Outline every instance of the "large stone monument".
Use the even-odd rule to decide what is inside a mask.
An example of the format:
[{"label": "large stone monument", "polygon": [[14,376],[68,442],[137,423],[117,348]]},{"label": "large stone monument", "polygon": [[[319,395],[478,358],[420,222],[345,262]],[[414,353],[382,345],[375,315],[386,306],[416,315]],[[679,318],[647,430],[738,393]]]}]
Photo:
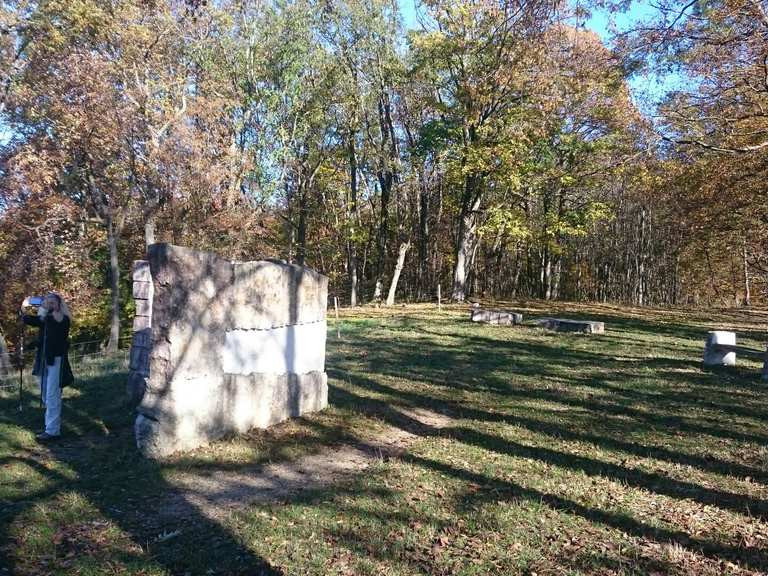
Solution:
[{"label": "large stone monument", "polygon": [[150,245],[146,261],[136,261],[133,274],[133,294],[136,306],[128,392],[137,408],[135,431],[138,448],[146,455],[156,457],[196,447],[227,434],[267,427],[287,419],[327,407],[327,379],[325,368],[327,278],[307,268],[276,261],[233,262],[215,255],[167,244]]}]

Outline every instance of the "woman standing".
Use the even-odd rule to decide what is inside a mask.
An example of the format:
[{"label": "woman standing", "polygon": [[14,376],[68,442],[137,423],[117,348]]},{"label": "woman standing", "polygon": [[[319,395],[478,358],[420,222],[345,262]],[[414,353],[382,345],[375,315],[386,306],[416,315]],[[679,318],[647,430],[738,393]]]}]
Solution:
[{"label": "woman standing", "polygon": [[[71,383],[71,371],[68,360],[70,318],[68,309],[61,296],[55,293],[48,293],[38,309],[37,315],[22,315],[23,322],[28,325],[37,327],[41,329],[40,339],[38,344],[33,373],[39,377],[43,402],[46,408],[45,415],[45,430],[35,437],[41,441],[53,440],[60,436],[61,420],[61,388]],[[30,299],[25,299],[22,306],[30,306]]]}]

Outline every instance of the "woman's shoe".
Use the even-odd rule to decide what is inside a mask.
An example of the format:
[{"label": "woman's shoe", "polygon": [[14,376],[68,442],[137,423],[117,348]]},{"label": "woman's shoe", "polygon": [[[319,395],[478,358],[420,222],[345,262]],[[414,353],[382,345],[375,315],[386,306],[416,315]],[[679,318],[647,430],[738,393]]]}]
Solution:
[{"label": "woman's shoe", "polygon": [[59,435],[53,435],[46,433],[48,432],[43,432],[41,433],[36,435],[36,440],[40,442],[45,442],[55,440],[59,438]]}]

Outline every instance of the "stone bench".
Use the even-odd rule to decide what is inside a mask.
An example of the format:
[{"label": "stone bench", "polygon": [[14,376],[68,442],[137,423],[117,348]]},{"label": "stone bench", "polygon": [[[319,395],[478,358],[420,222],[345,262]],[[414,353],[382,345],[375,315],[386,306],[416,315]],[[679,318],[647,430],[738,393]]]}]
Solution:
[{"label": "stone bench", "polygon": [[763,361],[762,379],[768,382],[768,351],[762,351],[736,345],[736,332],[718,330],[709,332],[705,346],[703,358],[703,366],[736,366],[737,354]]},{"label": "stone bench", "polygon": [[604,323],[597,321],[575,320],[567,319],[545,318],[536,322],[541,327],[560,332],[575,332],[591,334],[601,334],[605,332]]},{"label": "stone bench", "polygon": [[470,312],[470,317],[472,322],[480,322],[495,325],[514,325],[521,324],[523,320],[523,315],[519,313],[501,310],[482,309],[478,307],[473,307]]}]

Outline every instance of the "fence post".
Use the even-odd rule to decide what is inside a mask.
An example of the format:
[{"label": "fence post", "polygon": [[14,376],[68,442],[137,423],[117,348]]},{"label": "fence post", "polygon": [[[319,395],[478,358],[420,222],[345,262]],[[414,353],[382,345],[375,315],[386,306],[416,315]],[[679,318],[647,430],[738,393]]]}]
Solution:
[{"label": "fence post", "polygon": [[24,344],[25,330],[23,321],[20,322],[19,336],[19,340],[17,348],[18,355],[19,377],[19,404],[18,408],[19,412],[23,412],[23,383],[24,361]]},{"label": "fence post", "polygon": [[439,283],[438,282],[437,289],[438,309],[440,312],[441,310],[441,287]]},{"label": "fence post", "polygon": [[338,299],[335,295],[334,298],[334,302],[335,314],[337,333],[337,339],[340,339],[339,313],[338,310]]}]

